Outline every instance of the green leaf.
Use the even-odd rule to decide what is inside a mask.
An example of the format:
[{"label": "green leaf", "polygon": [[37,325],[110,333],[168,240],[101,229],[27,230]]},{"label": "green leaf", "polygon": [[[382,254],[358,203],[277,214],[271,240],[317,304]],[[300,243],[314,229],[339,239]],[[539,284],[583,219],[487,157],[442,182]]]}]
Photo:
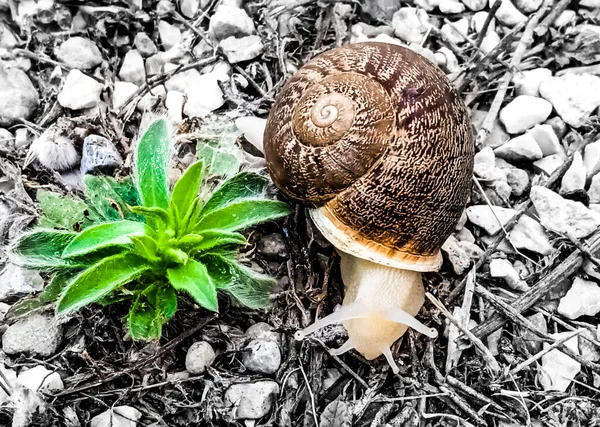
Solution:
[{"label": "green leaf", "polygon": [[218,305],[216,288],[208,274],[206,266],[199,262],[190,258],[186,264],[175,268],[168,268],[167,273],[168,278],[175,290],[184,291],[190,294],[198,304],[212,311],[218,311]]},{"label": "green leaf", "polygon": [[80,200],[75,199],[71,197],[65,197],[49,191],[43,190],[37,191],[37,199],[44,215],[40,220],[40,224],[44,227],[54,227],[69,230],[73,230],[78,225],[82,225],[90,221],[86,217],[86,213],[89,209],[87,204]]},{"label": "green leaf", "polygon": [[166,284],[167,285],[160,286],[157,290],[155,296],[154,304],[157,310],[161,313],[161,317],[165,320],[168,320],[172,318],[176,312],[178,307],[177,295],[173,287]]},{"label": "green leaf", "polygon": [[171,202],[176,208],[180,215],[185,216],[194,202],[194,200],[198,195],[203,173],[203,164],[201,161],[193,164],[189,167],[175,185],[171,197]]},{"label": "green leaf", "polygon": [[137,278],[150,268],[146,260],[132,253],[125,253],[106,258],[79,274],[68,286],[58,301],[57,312],[58,315],[65,315],[102,298],[119,287]]},{"label": "green leaf", "polygon": [[138,253],[142,256],[148,260],[152,262],[158,262],[162,259],[157,255],[158,249],[158,243],[154,239],[149,236],[143,235],[145,236],[130,236],[130,239],[135,246]]},{"label": "green leaf", "polygon": [[267,181],[266,177],[250,172],[242,172],[227,180],[215,191],[205,205],[202,213],[207,214],[226,205],[241,199],[250,198],[256,198],[265,192]]},{"label": "green leaf", "polygon": [[76,237],[65,249],[62,254],[63,258],[70,258],[87,254],[110,246],[127,245],[132,244],[130,236],[141,236],[153,233],[145,223],[124,220],[115,222],[102,224],[91,227],[85,230]]},{"label": "green leaf", "polygon": [[217,289],[222,289],[236,299],[242,304],[252,309],[262,309],[270,307],[269,292],[270,288],[275,284],[275,280],[268,276],[261,274],[255,272],[251,269],[242,265],[234,259],[230,259],[218,254],[211,253],[201,256],[200,260],[207,268],[209,275]]},{"label": "green leaf", "polygon": [[79,260],[66,260],[60,258],[64,250],[75,238],[77,234],[73,232],[41,228],[22,234],[11,249],[12,253],[16,256],[15,263],[24,268],[48,271],[76,268],[85,265]]},{"label": "green leaf", "polygon": [[40,301],[45,304],[55,302],[60,296],[68,284],[69,281],[73,274],[67,273],[59,273],[54,275],[52,279],[49,284],[45,287],[43,292],[39,297]]},{"label": "green leaf", "polygon": [[219,230],[207,230],[202,232],[203,240],[193,247],[193,250],[198,252],[207,251],[219,246],[234,245],[242,245],[246,243],[246,238],[242,234],[235,232],[227,232]]},{"label": "green leaf", "polygon": [[156,207],[134,206],[136,207],[131,207],[131,211],[137,214],[145,216],[149,218],[153,218],[161,223],[165,226],[169,226],[173,222],[170,214],[167,210],[160,208]]},{"label": "green leaf", "polygon": [[136,206],[140,204],[139,196],[132,180],[127,178],[122,181],[118,181],[112,177],[92,175],[83,176],[85,188],[84,193],[87,202],[91,209],[90,215],[92,220],[104,222],[124,219],[140,221],[142,219],[130,211],[129,206]]},{"label": "green leaf", "polygon": [[52,303],[58,299],[62,291],[66,286],[70,277],[73,276],[69,273],[60,273],[56,274],[38,297],[32,298],[24,299],[12,305],[5,316],[5,320],[24,316],[29,314]]},{"label": "green leaf", "polygon": [[155,308],[147,299],[143,294],[140,294],[134,303],[128,315],[128,324],[129,332],[133,340],[142,340],[146,341],[157,340],[161,337],[162,331],[163,320]]},{"label": "green leaf", "polygon": [[248,199],[233,203],[216,210],[201,218],[195,230],[203,230],[216,229],[226,231],[236,231],[254,225],[288,215],[291,211],[286,203],[277,201],[260,199],[259,200]]},{"label": "green leaf", "polygon": [[159,119],[150,124],[150,125],[144,133],[136,149],[136,161],[137,183],[139,192],[143,205],[147,207],[156,207],[168,209],[168,181],[167,177],[170,151],[170,143],[166,119]]}]

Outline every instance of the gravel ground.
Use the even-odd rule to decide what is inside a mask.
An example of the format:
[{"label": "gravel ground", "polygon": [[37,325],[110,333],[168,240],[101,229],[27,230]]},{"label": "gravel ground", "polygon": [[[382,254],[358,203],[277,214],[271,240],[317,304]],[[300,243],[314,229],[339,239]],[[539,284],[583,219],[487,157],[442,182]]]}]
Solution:
[{"label": "gravel ground", "polygon": [[[2,345],[0,371],[0,426],[202,426],[206,425],[339,426],[492,425],[497,426],[592,426],[600,423],[600,236],[600,1],[501,0],[325,1],[277,0],[217,0],[72,2],[0,0],[0,303]],[[39,216],[39,190],[79,195],[83,174],[101,171],[119,177],[131,174],[133,142],[147,111],[165,115],[176,125],[176,150],[169,178],[176,180],[195,157],[196,143],[225,123],[233,143],[223,148],[243,169],[264,170],[262,135],[268,111],[283,83],[307,60],[329,48],[367,40],[406,45],[440,66],[459,89],[471,112],[476,148],[472,194],[463,218],[443,247],[444,263],[441,272],[424,275],[428,299],[419,317],[441,332],[435,341],[411,331],[393,347],[401,372],[395,376],[382,358],[369,362],[353,351],[339,357],[327,353],[346,340],[343,326],[330,327],[302,343],[293,340],[294,331],[331,312],[344,298],[335,249],[317,233],[300,205],[288,219],[251,229],[241,258],[248,266],[277,278],[270,311],[249,310],[222,299],[218,317],[189,303],[167,324],[160,343],[132,343],[122,327],[127,308],[91,306],[57,322],[50,307],[19,317],[9,311],[16,302],[40,292],[50,277],[10,264],[6,247]]]}]

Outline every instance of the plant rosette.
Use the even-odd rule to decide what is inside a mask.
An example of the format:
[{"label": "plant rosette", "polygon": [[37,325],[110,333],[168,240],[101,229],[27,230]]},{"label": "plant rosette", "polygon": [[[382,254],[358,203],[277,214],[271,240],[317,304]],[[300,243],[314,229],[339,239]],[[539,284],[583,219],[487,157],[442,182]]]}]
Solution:
[{"label": "plant rosette", "polygon": [[[251,309],[267,308],[269,304],[269,289],[274,281],[271,277],[257,273],[237,261],[238,249],[247,242],[240,230],[286,216],[290,212],[287,203],[266,198],[267,178],[255,173],[240,172],[225,180],[214,191],[208,192],[207,174],[202,161],[192,164],[169,192],[167,176],[171,147],[167,123],[163,118],[152,122],[140,139],[135,151],[135,180],[121,182],[107,177],[85,176],[85,201],[65,198],[50,192],[37,195],[45,215],[40,222],[40,226],[20,236],[11,249],[16,263],[21,267],[54,273],[53,278],[38,298],[21,301],[10,310],[13,317],[55,301],[57,316],[68,315],[91,303],[107,304],[129,300],[132,304],[126,321],[133,340],[154,340],[160,338],[163,325],[177,312],[179,292],[187,293],[199,305],[214,312],[218,311],[217,291],[221,290]],[[74,226],[82,231],[73,231]]]}]

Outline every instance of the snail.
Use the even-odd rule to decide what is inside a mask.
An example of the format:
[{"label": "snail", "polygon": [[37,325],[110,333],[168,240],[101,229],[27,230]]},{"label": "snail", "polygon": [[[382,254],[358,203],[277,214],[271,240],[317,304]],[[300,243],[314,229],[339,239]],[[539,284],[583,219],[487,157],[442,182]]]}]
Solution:
[{"label": "snail", "polygon": [[348,333],[348,341],[331,353],[339,355],[354,348],[368,360],[384,355],[394,372],[399,372],[390,348],[409,328],[435,339],[437,331],[424,325],[415,318],[424,303],[422,272],[437,271],[442,263],[441,247],[456,225],[467,203],[473,169],[474,143],[468,111],[457,91],[438,67],[408,48],[385,43],[365,42],[334,48],[311,59],[284,84],[269,113],[264,134],[264,150],[268,171],[277,187],[289,198],[307,206],[313,223],[340,253],[340,268],[345,294],[342,307],[295,334],[299,340],[325,326],[342,322]]}]

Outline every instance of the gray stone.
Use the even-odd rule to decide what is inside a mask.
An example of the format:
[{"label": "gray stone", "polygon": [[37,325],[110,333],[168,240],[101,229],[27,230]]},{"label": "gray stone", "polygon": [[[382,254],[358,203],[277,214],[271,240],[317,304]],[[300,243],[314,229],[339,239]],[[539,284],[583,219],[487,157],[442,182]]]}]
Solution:
[{"label": "gray stone", "polygon": [[[581,364],[563,353],[558,349],[554,349],[542,356],[542,361],[539,373],[539,380],[544,390],[549,391],[554,391],[565,392],[572,381],[581,369]],[[566,346],[576,353],[579,354],[577,337],[573,337],[565,342]],[[549,335],[556,340],[559,340],[572,333],[571,331]],[[544,349],[550,346],[549,342],[543,344]]]},{"label": "gray stone", "polygon": [[518,273],[508,260],[496,258],[489,263],[490,272],[490,276],[496,278],[502,278],[509,287],[515,290],[523,292],[527,291],[529,287],[526,282],[522,281]]},{"label": "gray stone", "polygon": [[559,140],[554,131],[551,125],[545,124],[540,125],[535,126],[527,132],[533,137],[540,148],[544,157],[555,154],[559,153],[561,148]]},{"label": "gray stone", "polygon": [[278,383],[268,380],[249,383],[239,383],[231,385],[225,393],[225,401],[226,407],[230,409],[231,416],[235,419],[258,419],[263,417],[269,413],[279,393],[279,388]]},{"label": "gray stone", "polygon": [[134,45],[139,53],[145,58],[149,57],[157,53],[158,50],[155,44],[149,36],[143,32],[139,32],[135,37],[134,41]]},{"label": "gray stone", "polygon": [[264,48],[263,44],[260,37],[256,35],[250,35],[252,36],[240,37],[242,38],[229,37],[220,41],[219,45],[225,55],[230,63],[233,64],[240,62],[247,61],[255,58],[261,54]]},{"label": "gray stone", "polygon": [[401,7],[401,0],[373,0],[365,2],[362,6],[362,12],[369,16],[372,20],[377,21],[391,21],[395,12]]},{"label": "gray stone", "polygon": [[392,19],[392,25],[395,35],[402,40],[408,43],[421,43],[430,26],[428,13],[424,10],[411,7],[402,7],[395,12]]},{"label": "gray stone", "polygon": [[549,238],[541,224],[534,219],[526,215],[523,215],[510,233],[511,242],[515,245],[516,248],[529,250],[544,255],[549,255],[552,251],[552,247]]},{"label": "gray stone", "polygon": [[200,0],[180,0],[180,8],[182,15],[188,18],[193,18],[197,14],[200,9]]},{"label": "gray stone", "polygon": [[547,188],[539,186],[533,186],[530,193],[530,197],[539,216],[541,224],[549,230],[565,234],[578,239],[584,238],[596,230],[600,225],[600,215],[585,207],[582,203],[565,199]]},{"label": "gray stone", "polygon": [[130,82],[122,81],[118,81],[114,83],[114,88],[112,96],[112,103],[113,109],[117,109],[125,105],[125,103],[129,97],[133,95],[139,88],[136,84]]},{"label": "gray stone", "polygon": [[596,362],[600,360],[600,351],[597,346],[583,337],[587,337],[588,339],[597,340],[597,338],[589,329],[585,329],[579,336],[578,345],[580,353],[584,359],[588,360],[592,362]]},{"label": "gray stone", "polygon": [[64,386],[63,382],[58,372],[54,372],[41,365],[38,365],[32,368],[22,371],[18,376],[17,383],[33,391],[38,392],[46,393],[63,390]]},{"label": "gray stone", "polygon": [[600,170],[600,140],[595,142],[587,145],[584,149],[583,163],[586,173],[588,179],[592,177],[597,174]]},{"label": "gray stone", "polygon": [[194,81],[194,86],[187,88],[186,94],[188,98],[184,106],[184,113],[189,117],[202,117],[219,108],[225,104],[222,91],[218,83],[218,77],[211,73],[202,75]]},{"label": "gray stone", "polygon": [[461,0],[464,5],[469,9],[473,11],[480,11],[485,8],[487,4],[487,0]]},{"label": "gray stone", "polygon": [[100,97],[103,87],[103,85],[94,79],[84,74],[77,69],[73,69],[68,74],[63,87],[57,98],[59,104],[64,107],[74,110],[78,110],[96,107],[100,101]]},{"label": "gray stone", "polygon": [[470,222],[484,229],[489,235],[493,235],[500,231],[502,226],[506,224],[516,213],[514,209],[499,207],[500,206],[478,205],[471,206],[466,209],[467,215]]},{"label": "gray stone", "polygon": [[520,196],[524,194],[529,187],[530,182],[529,180],[529,176],[526,171],[516,168],[512,167],[510,168],[502,169],[506,175],[507,182],[511,189],[511,194],[515,196]]},{"label": "gray stone", "polygon": [[160,20],[158,24],[158,29],[161,42],[165,50],[167,51],[182,42],[182,34],[180,29],[163,20]]},{"label": "gray stone", "polygon": [[586,181],[586,171],[583,165],[582,155],[578,152],[574,152],[573,160],[569,168],[563,176],[561,183],[560,194],[565,194],[584,189]]},{"label": "gray stone", "polygon": [[280,333],[274,332],[272,326],[264,322],[258,322],[248,328],[245,333],[247,337],[264,340],[271,341],[281,345],[282,338]]},{"label": "gray stone", "polygon": [[133,407],[127,406],[118,406],[107,410],[96,416],[91,419],[90,424],[91,427],[137,427],[139,421],[142,417],[142,413]]},{"label": "gray stone", "polygon": [[[447,39],[456,44],[460,44],[466,42],[466,37],[468,36],[469,28],[469,22],[467,18],[463,18],[457,21],[445,24],[441,27],[441,32],[446,35]],[[460,3],[454,2],[451,3],[460,5],[464,10],[464,6]]]},{"label": "gray stone", "polygon": [[42,290],[44,286],[44,281],[37,271],[26,270],[16,265],[9,263],[0,272],[0,301],[4,301],[10,298],[22,296]]},{"label": "gray stone", "polygon": [[62,328],[53,317],[37,314],[35,314],[18,321],[10,326],[8,328],[2,337],[2,346],[4,353],[11,354],[25,353],[29,355],[37,355],[45,357],[52,356],[58,349],[63,337],[63,333]]},{"label": "gray stone", "polygon": [[211,345],[207,342],[203,341],[199,341],[192,344],[187,352],[185,364],[187,370],[190,374],[195,375],[204,373],[207,368],[211,366],[215,359],[216,355]]},{"label": "gray stone", "polygon": [[275,259],[275,260],[284,258],[288,257],[286,245],[282,235],[278,233],[272,233],[262,237],[257,246],[258,252],[264,256],[271,259]]},{"label": "gray stone", "polygon": [[496,174],[495,157],[494,152],[491,147],[485,147],[474,156],[474,171],[475,175],[482,179],[490,181],[496,179]]},{"label": "gray stone", "polygon": [[280,366],[281,362],[281,353],[277,343],[269,340],[259,339],[252,339],[245,348],[242,355],[242,362],[247,369],[253,372],[264,374],[272,374],[276,373]]},{"label": "gray stone", "polygon": [[118,75],[121,80],[134,83],[139,86],[145,82],[146,78],[146,73],[144,61],[141,54],[137,50],[133,49],[128,52],[125,56]]},{"label": "gray stone", "polygon": [[500,23],[508,27],[513,27],[526,21],[527,17],[516,8],[513,3],[509,0],[489,0],[489,5],[490,9],[497,1],[503,1],[500,7],[496,13],[496,17]]},{"label": "gray stone", "polygon": [[454,271],[458,275],[462,275],[466,269],[470,266],[471,260],[469,256],[460,243],[455,237],[451,235],[447,239],[442,246],[441,250],[446,256],[448,260],[452,266]]},{"label": "gray stone", "polygon": [[541,83],[539,89],[541,96],[551,102],[554,108],[564,121],[573,127],[578,128],[584,125],[593,111],[600,106],[600,77],[589,74],[566,74],[561,76],[548,78]]},{"label": "gray stone", "polygon": [[100,51],[94,42],[89,39],[81,37],[71,37],[71,38],[62,43],[56,50],[56,56],[64,63],[71,68],[82,70],[88,70],[93,68],[102,63],[102,56]]},{"label": "gray stone", "polygon": [[590,203],[595,204],[600,203],[600,174],[597,174],[593,176],[590,186],[587,192],[590,200]]},{"label": "gray stone", "polygon": [[[458,1],[454,0],[440,0],[438,7],[441,13],[448,14],[458,14],[464,12],[465,8],[464,4]],[[462,39],[463,43],[466,40]],[[468,19],[467,21],[467,27],[468,25]],[[465,19],[467,18],[462,18]]]},{"label": "gray stone", "polygon": [[534,170],[538,173],[542,173],[548,176],[552,175],[557,169],[561,167],[565,160],[566,156],[562,153],[542,158],[533,163]]},{"label": "gray stone", "polygon": [[593,282],[585,280],[577,276],[573,282],[572,286],[564,297],[560,301],[557,310],[559,313],[570,319],[576,319],[583,315],[590,316],[594,316],[600,312],[600,286]]},{"label": "gray stone", "polygon": [[104,137],[97,135],[89,135],[84,139],[80,170],[82,175],[88,174],[101,173],[110,174],[123,163],[122,158],[117,149],[111,141]]},{"label": "gray stone", "polygon": [[515,0],[515,5],[521,12],[526,13],[531,13],[536,11],[541,7],[543,0]]},{"label": "gray stone", "polygon": [[495,155],[506,160],[519,161],[533,161],[541,159],[543,156],[542,152],[535,140],[530,134],[527,133],[516,137],[494,150]]},{"label": "gray stone", "polygon": [[254,22],[248,15],[244,9],[223,5],[219,5],[210,20],[209,31],[217,40],[222,40],[231,37],[242,37],[252,35],[255,31]]},{"label": "gray stone", "polygon": [[[544,122],[549,116],[552,110],[552,104],[544,99],[527,95],[520,95],[503,107],[499,114],[500,121],[503,123],[509,134],[518,134],[526,131],[536,125]],[[501,0],[505,2],[509,0]]]},{"label": "gray stone", "polygon": [[[525,354],[536,354],[542,350],[543,342],[541,339],[527,328],[519,328],[520,332],[514,339],[514,345],[519,351]],[[535,326],[536,330],[544,334],[548,332],[546,319],[542,313],[536,313],[525,318]]]},{"label": "gray stone", "polygon": [[515,74],[512,80],[515,86],[515,91],[517,95],[526,95],[538,97],[539,95],[539,87],[542,81],[552,76],[552,71],[546,68],[535,68],[535,69],[519,72]]},{"label": "gray stone", "polygon": [[0,128],[0,153],[6,154],[12,152],[15,147],[15,139],[11,132],[4,128]]},{"label": "gray stone", "polygon": [[0,96],[0,126],[10,127],[22,119],[30,119],[33,115],[39,104],[39,95],[26,73],[19,69],[11,68],[5,68],[0,60],[0,92],[3,96]]}]

